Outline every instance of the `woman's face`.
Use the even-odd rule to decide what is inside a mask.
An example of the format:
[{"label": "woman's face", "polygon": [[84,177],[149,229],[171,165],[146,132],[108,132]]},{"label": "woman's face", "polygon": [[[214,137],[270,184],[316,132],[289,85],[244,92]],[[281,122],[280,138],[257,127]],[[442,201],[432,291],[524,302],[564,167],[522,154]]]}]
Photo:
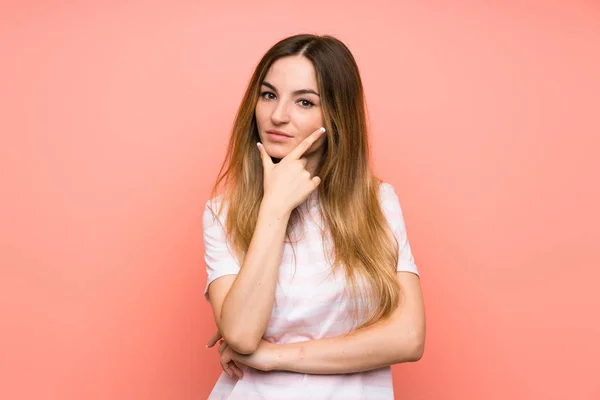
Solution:
[{"label": "woman's face", "polygon": [[[315,70],[311,61],[303,56],[287,56],[274,62],[265,77],[260,89],[260,96],[256,106],[255,113],[260,139],[267,153],[273,158],[280,159],[284,157],[304,139],[318,129],[323,126],[323,118]],[[308,160],[307,169],[313,169],[318,164],[323,151],[326,135],[322,135],[304,155]]]}]

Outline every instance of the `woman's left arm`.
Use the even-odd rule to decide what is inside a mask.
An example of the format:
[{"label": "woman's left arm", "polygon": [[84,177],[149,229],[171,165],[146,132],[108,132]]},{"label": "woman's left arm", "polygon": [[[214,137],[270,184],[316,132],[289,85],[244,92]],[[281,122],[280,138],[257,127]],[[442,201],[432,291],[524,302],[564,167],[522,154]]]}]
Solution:
[{"label": "woman's left arm", "polygon": [[348,335],[289,344],[273,344],[263,340],[256,351],[249,355],[233,354],[232,358],[254,368],[268,371],[279,370],[313,374],[339,374],[361,372],[400,363],[417,361],[423,356],[425,340],[425,312],[419,277],[411,272],[398,272],[397,276],[401,287],[401,302],[388,319],[357,330]]}]

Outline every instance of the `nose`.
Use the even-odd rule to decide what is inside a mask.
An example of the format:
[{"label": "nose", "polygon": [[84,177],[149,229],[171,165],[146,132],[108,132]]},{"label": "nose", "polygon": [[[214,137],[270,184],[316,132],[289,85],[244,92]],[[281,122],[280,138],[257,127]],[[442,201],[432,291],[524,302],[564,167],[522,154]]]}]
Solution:
[{"label": "nose", "polygon": [[271,115],[271,119],[273,123],[277,125],[282,124],[289,122],[289,115],[287,105],[284,101],[279,101],[273,111]]}]

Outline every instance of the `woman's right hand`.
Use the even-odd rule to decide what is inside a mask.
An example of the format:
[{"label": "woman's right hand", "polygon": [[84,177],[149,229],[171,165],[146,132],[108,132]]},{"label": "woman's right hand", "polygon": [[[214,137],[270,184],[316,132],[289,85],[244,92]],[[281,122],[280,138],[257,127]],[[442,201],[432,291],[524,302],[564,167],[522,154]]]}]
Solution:
[{"label": "woman's right hand", "polygon": [[300,158],[324,132],[325,128],[319,128],[300,143],[287,155],[277,164],[273,163],[271,158],[266,152],[261,143],[257,144],[260,151],[263,166],[264,188],[263,200],[282,208],[286,212],[290,212],[307,199],[310,194],[317,188],[321,181],[318,176],[311,177],[309,172],[305,169],[307,162],[307,158]]}]

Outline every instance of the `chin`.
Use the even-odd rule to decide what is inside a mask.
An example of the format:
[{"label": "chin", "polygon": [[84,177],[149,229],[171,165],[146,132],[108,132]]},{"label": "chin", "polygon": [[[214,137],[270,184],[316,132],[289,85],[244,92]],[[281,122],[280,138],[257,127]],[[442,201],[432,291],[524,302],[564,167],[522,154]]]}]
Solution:
[{"label": "chin", "polygon": [[277,144],[269,143],[263,143],[264,146],[267,153],[268,154],[273,158],[280,159],[284,158],[290,151],[290,150],[283,146]]}]

